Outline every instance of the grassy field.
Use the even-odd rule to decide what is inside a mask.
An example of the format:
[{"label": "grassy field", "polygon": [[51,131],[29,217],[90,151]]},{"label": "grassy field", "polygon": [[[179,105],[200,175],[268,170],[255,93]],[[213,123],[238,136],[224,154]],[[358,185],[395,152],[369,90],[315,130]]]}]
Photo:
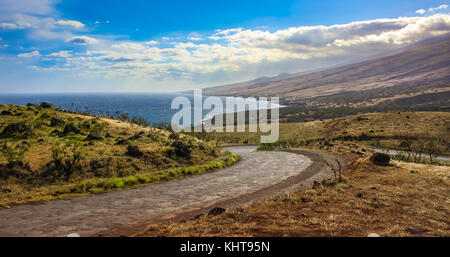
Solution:
[{"label": "grassy field", "polygon": [[191,136],[172,133],[168,131],[136,125],[129,122],[102,117],[97,117],[61,111],[50,107],[33,105],[25,106],[0,105],[0,149],[0,205],[4,206],[32,201],[46,200],[138,186],[204,172],[232,164],[239,158],[228,152],[224,152],[212,142],[207,143]]},{"label": "grassy field", "polygon": [[[370,147],[401,149],[401,143],[406,140],[414,140],[435,141],[439,144],[443,154],[450,155],[450,150],[448,146],[448,141],[450,138],[450,112],[386,112],[384,113],[374,113],[355,115],[332,119],[293,123],[280,123],[280,136],[278,144],[293,147],[309,147],[321,149],[338,153],[363,153]],[[225,144],[259,144],[261,133],[254,133],[242,132],[240,133],[215,133],[206,135],[201,133],[193,134],[200,138],[207,138],[211,140],[216,140]]]}]

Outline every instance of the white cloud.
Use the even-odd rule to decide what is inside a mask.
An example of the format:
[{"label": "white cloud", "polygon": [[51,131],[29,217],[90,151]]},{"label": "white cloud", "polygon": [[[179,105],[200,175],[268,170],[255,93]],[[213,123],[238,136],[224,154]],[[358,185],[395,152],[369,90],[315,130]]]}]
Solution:
[{"label": "white cloud", "polygon": [[[40,67],[37,62],[32,66],[34,70],[49,71],[71,71],[80,76],[102,78],[141,78],[145,80],[197,81],[202,83],[206,81],[225,82],[226,78],[243,79],[267,73],[295,72],[304,69],[320,68],[320,65],[331,65],[383,53],[393,50],[432,36],[450,32],[450,16],[446,14],[437,14],[426,17],[401,17],[394,19],[379,19],[326,26],[300,26],[272,31],[263,26],[258,29],[230,28],[202,34],[193,32],[183,36],[164,36],[158,42],[154,40],[143,42],[132,41],[123,37],[77,35],[73,29],[87,27],[82,22],[61,19],[55,11],[51,16],[18,13],[0,23],[0,27],[8,29],[29,28],[26,35],[34,40],[60,40],[72,44],[86,46],[76,52],[60,51],[48,54],[44,59],[57,60],[55,64]],[[37,50],[30,53],[21,53],[18,57],[36,57],[41,55]],[[423,8],[415,12],[421,14],[427,13]],[[448,7],[436,7],[442,10]],[[38,12],[46,12],[44,8]]]},{"label": "white cloud", "polygon": [[41,55],[38,50],[33,51],[28,53],[22,53],[18,55],[18,57],[23,58],[28,58],[37,57]]},{"label": "white cloud", "polygon": [[153,40],[149,41],[148,41],[143,44],[150,45],[154,45],[158,44],[158,42]]},{"label": "white cloud", "polygon": [[208,38],[212,40],[218,40],[222,38],[218,36],[217,36],[209,36]]},{"label": "white cloud", "polygon": [[61,0],[0,0],[0,29],[10,30],[25,29],[24,39],[31,40],[64,40],[73,36],[74,36],[72,32],[73,28],[78,29],[85,27],[81,22],[71,20],[67,20],[59,18],[60,14],[54,7],[55,4]]},{"label": "white cloud", "polygon": [[291,72],[318,67],[324,63],[331,64],[386,52],[429,37],[450,32],[450,15],[436,14],[428,17],[402,17],[395,19],[379,19],[327,26],[302,26],[274,31],[234,29],[223,30],[212,33],[209,37],[216,37],[219,41],[210,43],[201,41],[175,42],[170,46],[157,47],[156,41],[140,42],[102,39],[101,41],[94,39],[98,44],[87,44],[93,39],[86,36],[72,37],[68,42],[86,45],[88,51],[66,58],[66,64],[42,69],[47,71],[72,70],[81,76],[107,78],[134,78],[183,81],[191,81],[196,80],[203,84],[206,80],[216,83],[227,76],[235,78],[239,76],[245,78],[269,71],[274,73]]},{"label": "white cloud", "polygon": [[84,45],[97,44],[99,41],[97,39],[87,36],[75,36],[67,40],[66,41],[66,42],[78,45]]},{"label": "white cloud", "polygon": [[225,35],[225,36],[233,33],[237,33],[242,31],[244,29],[240,28],[233,28],[231,29],[221,30],[217,30],[217,31],[214,35],[214,36]]},{"label": "white cloud", "polygon": [[[244,30],[236,32],[228,32],[220,38],[242,48],[280,49],[280,50],[313,55],[319,51],[331,53],[343,50],[338,47],[343,47],[360,45],[361,46],[375,43],[387,45],[399,45],[414,42],[433,35],[445,33],[450,31],[450,16],[443,14],[437,14],[429,17],[402,17],[395,19],[380,19],[328,26],[313,26],[295,27],[273,32],[257,30]],[[358,50],[353,47],[352,51]]]},{"label": "white cloud", "polygon": [[0,23],[0,28],[8,30],[13,30],[25,28],[23,26],[13,23]]},{"label": "white cloud", "polygon": [[187,37],[188,40],[193,41],[199,41],[203,40],[203,35],[197,32],[191,32]]},{"label": "white cloud", "polygon": [[338,39],[333,42],[337,46],[353,46],[377,43],[385,45],[398,45],[411,43],[433,36],[448,33],[450,30],[450,16],[448,15],[436,14],[436,15],[415,20],[414,18],[402,18],[409,20],[408,24],[401,29],[392,31],[387,31],[377,34],[373,34],[362,36],[358,36],[345,40]]},{"label": "white cloud", "polygon": [[50,57],[55,57],[68,58],[72,56],[71,51],[58,51],[60,52],[56,52],[46,55]]},{"label": "white cloud", "polygon": [[444,10],[448,8],[448,5],[444,4],[443,4],[439,6],[434,8],[429,8],[428,10],[429,12],[433,12],[441,10]]},{"label": "white cloud", "polygon": [[426,11],[424,9],[420,9],[415,11],[417,12],[415,13],[420,14],[424,14]]},{"label": "white cloud", "polygon": [[55,24],[63,26],[67,26],[72,27],[77,29],[82,28],[85,26],[83,23],[77,21],[71,20],[59,20],[55,22]]},{"label": "white cloud", "polygon": [[60,0],[0,0],[0,10],[5,13],[25,13],[35,15],[46,15],[55,11],[53,5]]}]

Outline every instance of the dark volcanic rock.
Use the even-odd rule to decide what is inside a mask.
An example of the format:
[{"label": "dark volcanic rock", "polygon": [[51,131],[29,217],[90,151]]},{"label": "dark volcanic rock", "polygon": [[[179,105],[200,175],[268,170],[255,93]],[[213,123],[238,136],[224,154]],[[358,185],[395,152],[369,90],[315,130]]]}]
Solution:
[{"label": "dark volcanic rock", "polygon": [[306,203],[311,201],[311,199],[303,197],[302,196],[301,201],[304,203]]},{"label": "dark volcanic rock", "polygon": [[191,153],[190,149],[182,142],[180,141],[174,141],[171,145],[174,149],[173,151],[177,157],[181,157],[185,158],[190,157]]},{"label": "dark volcanic rock", "polygon": [[76,127],[75,126],[73,123],[70,123],[68,124],[64,127],[63,134],[66,135],[70,133],[73,133],[78,134],[82,131]]},{"label": "dark volcanic rock", "polygon": [[6,126],[0,135],[0,137],[4,138],[14,136],[18,136],[18,134],[30,134],[31,132],[31,128],[29,125],[22,123],[13,123]]},{"label": "dark volcanic rock", "polygon": [[105,135],[105,138],[114,138],[108,131]]},{"label": "dark volcanic rock", "polygon": [[41,102],[40,107],[43,108],[51,108],[54,106],[52,104],[45,102]]},{"label": "dark volcanic rock", "polygon": [[65,121],[61,119],[56,117],[52,117],[50,121],[52,123],[49,125],[54,126],[56,126],[61,125],[65,123]]},{"label": "dark volcanic rock", "polygon": [[60,136],[61,134],[62,133],[58,130],[56,129],[52,131],[49,135],[55,136],[54,135]]},{"label": "dark volcanic rock", "polygon": [[87,136],[85,140],[89,141],[96,140],[103,140],[103,138],[96,133],[94,132],[92,133],[91,133]]},{"label": "dark volcanic rock", "polygon": [[116,145],[123,145],[128,143],[128,141],[126,139],[120,138],[116,140]]},{"label": "dark volcanic rock", "polygon": [[370,157],[370,161],[374,164],[380,166],[386,166],[388,165],[390,160],[390,156],[386,154],[380,153],[375,153]]},{"label": "dark volcanic rock", "polygon": [[138,134],[136,134],[128,138],[128,140],[136,140],[142,138],[142,136]]},{"label": "dark volcanic rock", "polygon": [[3,110],[0,114],[1,115],[13,115],[11,111],[7,110]]},{"label": "dark volcanic rock", "polygon": [[225,212],[226,210],[224,208],[216,207],[212,209],[208,212],[208,215],[212,215],[214,216],[219,215]]},{"label": "dark volcanic rock", "polygon": [[44,119],[47,119],[51,117],[47,114],[45,113],[44,113],[40,116],[40,117]]},{"label": "dark volcanic rock", "polygon": [[139,157],[143,155],[143,153],[139,150],[138,146],[128,146],[127,148],[127,152],[126,154],[133,157]]},{"label": "dark volcanic rock", "polygon": [[318,181],[314,181],[313,183],[313,187],[312,188],[314,189],[320,187],[320,183]]}]

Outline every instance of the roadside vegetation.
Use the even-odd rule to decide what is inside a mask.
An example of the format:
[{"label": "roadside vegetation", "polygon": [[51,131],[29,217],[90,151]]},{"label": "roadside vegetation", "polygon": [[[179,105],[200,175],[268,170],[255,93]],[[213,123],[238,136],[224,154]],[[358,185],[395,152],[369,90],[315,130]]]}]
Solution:
[{"label": "roadside vegetation", "polygon": [[223,152],[214,142],[206,142],[190,136],[148,126],[148,122],[141,118],[135,117],[130,118],[127,114],[117,114],[117,119],[93,114],[86,110],[83,114],[55,109],[51,104],[43,103],[39,105],[30,104],[26,106],[0,105],[0,205],[5,206],[33,201],[45,200],[133,187],[201,173],[230,165],[238,160],[237,156],[229,152]]}]

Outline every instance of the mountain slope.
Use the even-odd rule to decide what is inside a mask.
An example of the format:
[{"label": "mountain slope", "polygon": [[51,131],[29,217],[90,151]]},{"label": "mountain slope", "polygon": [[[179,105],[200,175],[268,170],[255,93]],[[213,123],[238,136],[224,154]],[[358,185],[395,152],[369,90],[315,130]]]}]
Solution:
[{"label": "mountain slope", "polygon": [[410,45],[402,52],[385,57],[302,75],[270,79],[250,81],[231,85],[204,89],[204,93],[210,95],[260,96],[279,96],[283,102],[295,102],[315,97],[353,91],[361,91],[387,87],[400,86],[413,87],[425,84],[430,86],[450,83],[450,35],[448,34]]}]

